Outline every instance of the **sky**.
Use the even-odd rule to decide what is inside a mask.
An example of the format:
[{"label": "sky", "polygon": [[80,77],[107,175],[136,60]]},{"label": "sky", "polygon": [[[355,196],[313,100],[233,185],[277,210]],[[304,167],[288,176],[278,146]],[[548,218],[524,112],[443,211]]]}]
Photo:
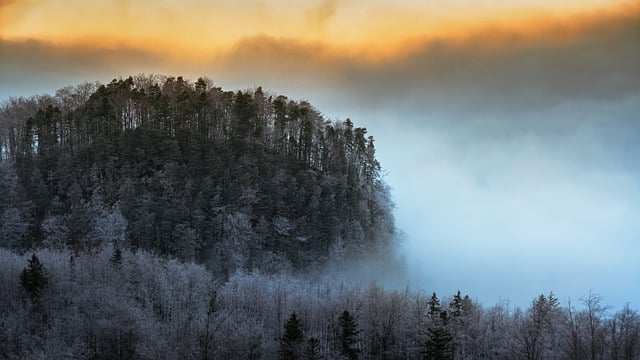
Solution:
[{"label": "sky", "polygon": [[496,0],[403,1],[377,0],[272,1],[190,0],[87,1],[79,0],[0,0],[0,99],[53,92],[63,86],[142,73],[209,77],[225,89],[246,89],[258,86],[312,103],[331,120],[350,118],[376,138],[377,154],[393,192],[397,225],[403,234],[401,255],[406,259],[411,286],[450,295],[459,289],[489,306],[503,300],[524,307],[538,294],[553,291],[562,301],[576,303],[591,292],[600,294],[606,304],[640,306],[640,93],[640,1],[601,0]]}]

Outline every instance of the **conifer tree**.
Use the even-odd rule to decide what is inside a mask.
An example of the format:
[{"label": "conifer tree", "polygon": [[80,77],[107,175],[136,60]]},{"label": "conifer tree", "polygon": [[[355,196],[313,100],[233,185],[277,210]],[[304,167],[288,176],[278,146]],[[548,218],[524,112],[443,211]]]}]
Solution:
[{"label": "conifer tree", "polygon": [[439,318],[441,311],[440,301],[437,296],[435,292],[433,292],[432,296],[428,302],[429,308],[428,314],[431,319],[433,320]]},{"label": "conifer tree", "polygon": [[438,325],[439,326],[434,326],[428,329],[428,335],[429,337],[425,343],[424,359],[431,360],[448,360],[453,359],[453,353],[451,345],[452,341],[452,337],[449,332],[444,326]]},{"label": "conifer tree", "polygon": [[448,313],[446,310],[442,310],[439,299],[434,291],[431,298],[428,302],[429,307],[428,314],[431,320],[431,324],[427,331],[428,338],[424,344],[424,349],[423,354],[425,359],[434,360],[446,360],[453,359],[453,338],[447,326],[448,320]]},{"label": "conifer tree", "polygon": [[46,270],[36,255],[34,253],[29,261],[28,265],[22,272],[20,276],[20,284],[26,291],[31,298],[35,300],[40,297],[42,291],[46,286],[48,282],[48,279]]},{"label": "conifer tree", "polygon": [[312,337],[310,338],[309,338],[305,352],[305,359],[308,360],[317,360],[321,359],[321,357],[319,349],[319,340],[316,338]]},{"label": "conifer tree", "polygon": [[464,311],[463,306],[464,308],[464,301],[460,291],[458,290],[456,294],[453,297],[453,299],[449,305],[451,314],[454,317],[458,317],[462,315]]},{"label": "conifer tree", "polygon": [[340,334],[340,348],[341,354],[347,357],[352,360],[358,358],[358,350],[355,346],[357,341],[357,337],[358,331],[356,322],[353,316],[346,310],[345,310],[339,318]]},{"label": "conifer tree", "polygon": [[280,341],[279,358],[283,360],[290,360],[299,359],[302,354],[301,347],[303,343],[304,337],[301,324],[294,311],[284,325],[285,332]]}]

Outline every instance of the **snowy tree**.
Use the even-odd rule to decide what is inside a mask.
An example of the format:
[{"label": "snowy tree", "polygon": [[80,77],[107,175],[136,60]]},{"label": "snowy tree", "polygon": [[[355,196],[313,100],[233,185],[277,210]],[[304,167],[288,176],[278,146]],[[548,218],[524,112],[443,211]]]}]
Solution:
[{"label": "snowy tree", "polygon": [[589,348],[589,359],[594,360],[602,357],[605,349],[605,345],[604,341],[605,337],[604,316],[608,310],[608,307],[602,304],[602,300],[600,295],[590,292],[588,296],[582,299],[582,301],[586,308],[585,311],[586,323]]},{"label": "snowy tree", "polygon": [[610,335],[610,345],[606,353],[606,358],[617,359],[633,359],[640,358],[640,317],[637,311],[631,309],[627,303],[624,308],[613,316],[608,322],[607,327],[607,331]]},{"label": "snowy tree", "polygon": [[19,209],[12,207],[7,207],[0,218],[0,246],[8,248],[14,248],[22,246],[24,240],[28,233],[29,223],[25,221]]},{"label": "snowy tree", "polygon": [[225,256],[229,263],[229,270],[243,268],[247,263],[249,259],[250,246],[255,243],[255,235],[252,230],[249,217],[245,214],[240,212],[236,212],[227,216],[224,223],[224,229],[223,250],[227,255]]},{"label": "snowy tree", "polygon": [[91,236],[96,239],[96,243],[111,243],[117,247],[124,247],[128,246],[127,233],[126,234],[128,224],[127,220],[121,212],[119,206],[116,205],[110,209],[101,211],[95,221]]},{"label": "snowy tree", "polygon": [[559,357],[560,350],[561,324],[563,315],[558,300],[551,291],[547,298],[542,294],[533,301],[529,309],[516,320],[513,335],[516,342],[516,351],[522,358],[531,359],[553,359]]},{"label": "snowy tree", "polygon": [[64,217],[59,215],[52,215],[46,217],[44,221],[42,222],[41,227],[44,236],[43,240],[43,244],[49,247],[61,247],[65,245],[70,235],[70,230],[65,223],[66,221]]}]

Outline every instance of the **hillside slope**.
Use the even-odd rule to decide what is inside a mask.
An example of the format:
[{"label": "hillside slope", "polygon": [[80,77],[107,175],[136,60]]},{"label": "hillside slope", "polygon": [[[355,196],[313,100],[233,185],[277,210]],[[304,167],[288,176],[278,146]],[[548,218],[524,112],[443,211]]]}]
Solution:
[{"label": "hillside slope", "polygon": [[106,243],[150,250],[204,263],[215,273],[228,273],[238,268],[259,268],[265,271],[312,268],[333,259],[356,258],[390,249],[394,233],[392,205],[375,156],[374,140],[349,120],[332,123],[306,101],[293,101],[284,96],[269,95],[262,90],[229,92],[214,86],[211,80],[201,78],[192,83],[180,77],[139,76],[115,80],[106,85],[84,84],[59,90],[55,95],[12,100],[4,104],[0,112],[0,141],[3,161],[0,197],[0,213],[4,220],[0,229],[0,246],[24,249],[35,244],[83,249]]}]

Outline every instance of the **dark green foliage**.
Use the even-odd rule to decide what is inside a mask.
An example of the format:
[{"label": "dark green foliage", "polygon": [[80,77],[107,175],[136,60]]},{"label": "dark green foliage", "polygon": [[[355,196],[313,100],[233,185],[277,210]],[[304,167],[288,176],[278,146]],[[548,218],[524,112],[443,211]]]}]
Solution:
[{"label": "dark green foliage", "polygon": [[464,311],[464,300],[462,296],[460,291],[456,291],[458,292],[454,295],[452,302],[451,300],[450,307],[451,315],[454,317],[458,317],[463,315]]},{"label": "dark green foliage", "polygon": [[[427,339],[424,344],[424,349],[423,353],[425,359],[444,360],[453,359],[454,349],[453,337],[449,329],[449,313],[441,308],[440,301],[434,291],[428,303],[429,307],[427,314],[430,320],[430,325],[427,331]],[[454,295],[454,303],[456,298]]]},{"label": "dark green foliage", "polygon": [[428,303],[429,307],[428,314],[430,318],[434,321],[437,321],[442,311],[440,304],[440,302],[435,292],[434,291]]},{"label": "dark green foliage", "polygon": [[318,338],[310,337],[307,343],[307,346],[305,350],[305,357],[304,355],[305,360],[320,360],[321,358],[319,347],[319,342]]},{"label": "dark green foliage", "polygon": [[41,295],[48,282],[48,278],[46,270],[43,265],[35,254],[33,254],[26,268],[22,272],[20,276],[20,283],[22,287],[33,300],[38,299]]},{"label": "dark green foliage", "polygon": [[346,310],[342,314],[338,319],[339,325],[340,353],[348,358],[352,360],[358,358],[358,354],[359,350],[355,347],[357,342],[357,336],[359,332],[357,329],[357,325],[354,317]]},{"label": "dark green foliage", "polygon": [[428,338],[425,343],[424,358],[430,360],[446,360],[453,359],[452,341],[452,337],[448,330],[443,326],[435,326],[428,329]]},{"label": "dark green foliage", "polygon": [[279,356],[279,359],[286,360],[291,360],[300,359],[302,354],[302,348],[304,344],[304,335],[301,324],[297,318],[295,312],[290,315],[284,326],[285,331],[280,341],[280,347],[278,352]]},{"label": "dark green foliage", "polygon": [[25,189],[21,202],[34,204],[28,211],[21,209],[22,217],[30,220],[28,246],[46,239],[41,227],[45,220],[54,216],[60,228],[69,229],[63,245],[78,249],[109,241],[103,215],[118,207],[126,221],[126,244],[204,263],[224,277],[237,267],[256,268],[268,263],[271,269],[285,268],[306,269],[318,267],[330,258],[332,246],[341,238],[347,256],[356,257],[390,248],[394,231],[389,196],[381,178],[372,137],[366,138],[366,129],[355,127],[352,121],[330,123],[309,103],[266,94],[262,90],[229,92],[213,86],[210,80],[200,79],[194,84],[180,77],[142,77],[116,80],[88,91],[71,106],[65,98],[52,98],[35,106],[35,114],[23,120],[16,132],[23,135],[7,150],[7,158],[13,158],[20,185]]}]

